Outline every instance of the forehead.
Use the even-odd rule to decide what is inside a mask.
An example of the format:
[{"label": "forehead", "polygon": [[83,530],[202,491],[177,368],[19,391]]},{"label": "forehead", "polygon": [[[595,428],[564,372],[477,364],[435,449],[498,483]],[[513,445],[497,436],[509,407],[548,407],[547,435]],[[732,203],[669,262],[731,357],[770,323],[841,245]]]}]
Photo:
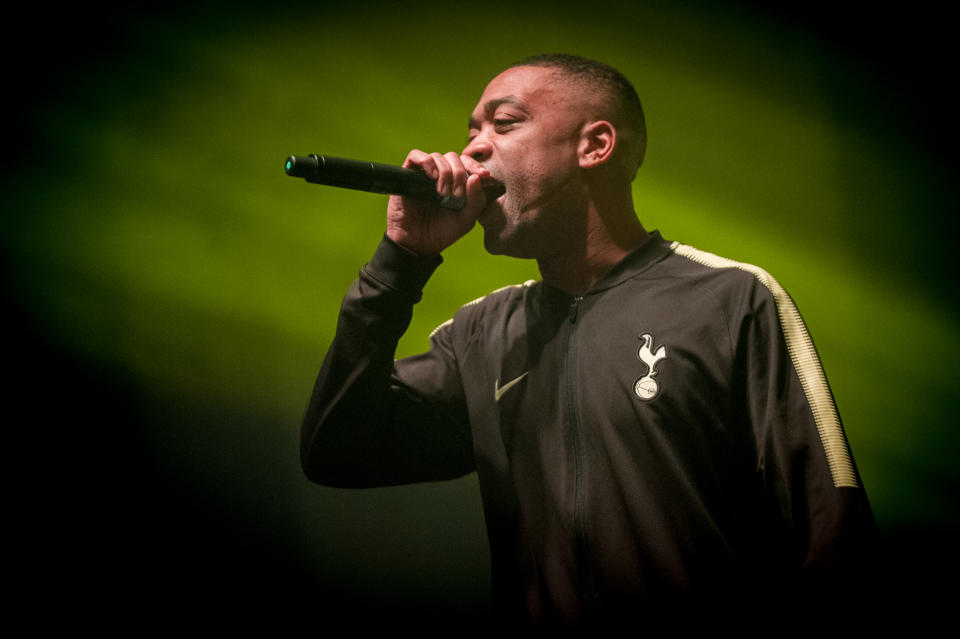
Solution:
[{"label": "forehead", "polygon": [[485,89],[481,97],[481,102],[488,98],[494,98],[499,94],[512,94],[517,95],[532,94],[549,89],[556,71],[547,67],[520,66],[507,69],[492,79]]},{"label": "forehead", "polygon": [[558,90],[554,68],[522,66],[508,69],[497,76],[487,85],[474,110],[471,119],[481,119],[500,104],[509,103],[532,109],[558,103],[564,95]]}]

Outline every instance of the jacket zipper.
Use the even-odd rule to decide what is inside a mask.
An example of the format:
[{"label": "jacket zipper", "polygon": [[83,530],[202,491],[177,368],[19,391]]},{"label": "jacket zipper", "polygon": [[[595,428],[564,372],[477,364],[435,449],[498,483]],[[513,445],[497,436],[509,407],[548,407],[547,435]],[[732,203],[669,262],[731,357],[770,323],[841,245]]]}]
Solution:
[{"label": "jacket zipper", "polygon": [[585,517],[585,474],[583,448],[581,437],[582,426],[580,418],[576,378],[577,350],[576,327],[583,297],[579,296],[572,299],[568,316],[570,324],[568,342],[566,374],[567,408],[567,440],[572,461],[573,483],[573,500],[572,507],[574,556],[577,568],[577,579],[578,589],[587,604],[593,599],[592,594],[594,590]]}]

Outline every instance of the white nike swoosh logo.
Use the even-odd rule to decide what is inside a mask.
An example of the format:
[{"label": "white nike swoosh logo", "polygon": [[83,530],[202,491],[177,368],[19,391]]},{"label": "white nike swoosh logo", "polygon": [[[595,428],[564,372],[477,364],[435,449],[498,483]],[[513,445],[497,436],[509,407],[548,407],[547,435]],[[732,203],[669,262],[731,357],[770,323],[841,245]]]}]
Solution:
[{"label": "white nike swoosh logo", "polygon": [[496,379],[494,391],[494,399],[498,402],[504,393],[520,381],[530,372],[528,371],[522,374],[501,387],[499,384],[499,379]]}]

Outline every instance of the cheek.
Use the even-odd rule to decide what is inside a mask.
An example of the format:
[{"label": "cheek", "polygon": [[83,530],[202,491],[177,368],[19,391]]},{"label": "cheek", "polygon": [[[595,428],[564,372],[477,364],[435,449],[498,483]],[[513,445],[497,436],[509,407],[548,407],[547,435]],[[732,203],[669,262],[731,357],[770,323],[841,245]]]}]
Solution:
[{"label": "cheek", "polygon": [[572,166],[576,166],[576,157],[570,157],[569,147],[565,145],[545,144],[543,140],[527,140],[518,136],[509,142],[509,145],[499,145],[499,162],[503,180],[508,184],[508,190],[519,196],[529,196],[540,195],[545,191],[555,188],[566,179]]}]

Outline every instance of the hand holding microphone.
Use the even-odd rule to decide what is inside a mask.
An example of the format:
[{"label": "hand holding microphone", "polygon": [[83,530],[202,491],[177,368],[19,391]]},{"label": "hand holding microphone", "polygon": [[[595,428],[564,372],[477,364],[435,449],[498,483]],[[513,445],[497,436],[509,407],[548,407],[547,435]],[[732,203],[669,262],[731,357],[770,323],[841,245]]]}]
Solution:
[{"label": "hand holding microphone", "polygon": [[[289,156],[284,164],[287,175],[302,178],[311,183],[383,194],[399,195],[424,200],[435,200],[444,208],[451,210],[461,210],[466,204],[464,197],[444,196],[438,194],[435,180],[429,177],[425,172],[391,165],[322,155],[313,154],[306,156]],[[496,199],[505,192],[503,185],[498,183],[489,183],[483,187],[488,200]]]},{"label": "hand holding microphone", "polygon": [[321,155],[288,156],[285,167],[288,175],[302,178],[312,183],[391,195],[388,206],[386,234],[391,240],[418,254],[437,254],[468,232],[475,224],[480,213],[487,203],[505,194],[505,187],[493,178],[484,166],[472,158],[455,153],[439,154],[414,150],[409,153],[402,167]]}]

